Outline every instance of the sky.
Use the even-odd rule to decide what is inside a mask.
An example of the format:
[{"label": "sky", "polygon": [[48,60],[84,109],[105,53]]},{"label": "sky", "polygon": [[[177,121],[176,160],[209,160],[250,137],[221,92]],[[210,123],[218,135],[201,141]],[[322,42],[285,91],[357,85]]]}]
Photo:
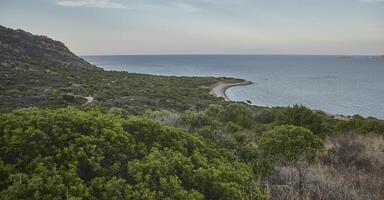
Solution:
[{"label": "sky", "polygon": [[323,55],[384,55],[384,0],[0,0],[0,25],[15,29],[22,29],[35,34],[44,35],[63,42],[74,52],[80,55],[169,54],[300,54]]}]

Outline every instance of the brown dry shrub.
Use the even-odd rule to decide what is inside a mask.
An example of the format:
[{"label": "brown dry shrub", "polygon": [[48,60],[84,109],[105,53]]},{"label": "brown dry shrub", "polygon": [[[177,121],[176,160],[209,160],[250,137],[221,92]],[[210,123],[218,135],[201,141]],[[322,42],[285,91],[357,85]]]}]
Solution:
[{"label": "brown dry shrub", "polygon": [[323,157],[313,165],[308,165],[308,172],[305,177],[304,192],[297,189],[298,180],[298,170],[293,167],[285,166],[280,167],[277,173],[269,179],[270,199],[316,199],[355,200],[366,199],[379,200],[384,199],[384,140],[383,136],[375,135],[338,134],[327,138],[326,143],[329,153]]}]

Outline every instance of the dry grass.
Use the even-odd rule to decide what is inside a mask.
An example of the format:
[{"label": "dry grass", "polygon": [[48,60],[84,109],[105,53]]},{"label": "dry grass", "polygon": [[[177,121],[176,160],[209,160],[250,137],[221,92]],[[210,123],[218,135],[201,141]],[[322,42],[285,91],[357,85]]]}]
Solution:
[{"label": "dry grass", "polygon": [[281,167],[279,171],[270,180],[270,193],[271,199],[338,199],[353,200],[366,199],[379,200],[384,199],[384,139],[382,136],[374,135],[343,134],[331,136],[326,140],[326,146],[330,152],[313,165],[307,165],[304,188],[300,190],[297,186],[299,181],[298,169],[288,166]]}]

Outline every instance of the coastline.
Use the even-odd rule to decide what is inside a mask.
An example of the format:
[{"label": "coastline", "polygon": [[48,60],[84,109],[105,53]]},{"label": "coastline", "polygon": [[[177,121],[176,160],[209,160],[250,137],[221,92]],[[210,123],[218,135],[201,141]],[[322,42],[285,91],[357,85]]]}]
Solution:
[{"label": "coastline", "polygon": [[[215,84],[211,86],[211,89],[210,94],[215,96],[217,97],[221,97],[225,99],[225,101],[232,101],[226,94],[226,90],[232,87],[239,86],[241,86],[253,84],[253,82],[245,80],[239,80],[233,79],[235,80],[231,80],[231,82],[225,81],[220,81]],[[339,114],[335,114],[327,112],[325,112],[325,114],[334,119],[344,121],[348,121],[352,119],[354,117],[350,116],[347,116]]]},{"label": "coastline", "polygon": [[211,89],[210,94],[215,96],[217,97],[221,97],[225,99],[226,101],[230,101],[232,100],[228,98],[226,94],[226,90],[232,87],[239,86],[249,85],[253,83],[251,81],[243,80],[242,81],[232,82],[227,82],[221,81],[217,83],[212,86],[211,85]]}]

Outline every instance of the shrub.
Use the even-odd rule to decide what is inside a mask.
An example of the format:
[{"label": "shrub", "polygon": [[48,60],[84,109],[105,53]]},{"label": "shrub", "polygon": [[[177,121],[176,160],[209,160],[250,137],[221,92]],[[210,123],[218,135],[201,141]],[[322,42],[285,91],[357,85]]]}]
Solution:
[{"label": "shrub", "polygon": [[156,123],[150,120],[134,117],[126,119],[94,109],[83,111],[71,108],[54,110],[46,109],[19,110],[0,115],[0,199],[205,199],[240,199],[244,197],[256,199],[266,199],[264,188],[253,180],[252,169],[245,164],[240,162],[236,156],[226,150],[218,149],[208,144],[197,135]]},{"label": "shrub", "polygon": [[225,107],[224,111],[222,113],[222,120],[225,122],[232,122],[242,127],[246,128],[250,128],[252,125],[252,112],[244,105],[236,103],[232,103]]},{"label": "shrub", "polygon": [[265,124],[274,122],[276,118],[276,112],[271,109],[260,109],[262,110],[255,111],[252,116],[254,121],[260,123]]},{"label": "shrub", "polygon": [[282,125],[285,124],[290,125],[301,126],[306,128],[312,131],[313,133],[321,135],[325,133],[326,131],[326,127],[325,127],[323,118],[313,111],[301,105],[294,105],[293,107],[289,107],[285,109],[278,115],[277,120],[278,124]]},{"label": "shrub", "polygon": [[317,155],[323,151],[323,144],[320,138],[314,134],[309,130],[305,128],[291,125],[281,125],[283,126],[278,126],[269,131],[263,133],[258,142],[258,148],[266,155],[270,155],[276,158],[280,158],[284,160],[284,161],[293,162],[301,160],[303,158],[306,160],[313,160]]},{"label": "shrub", "polygon": [[344,121],[339,121],[336,125],[336,130],[343,133],[346,132],[353,132],[363,134],[373,133],[380,134],[384,135],[384,121],[373,119],[366,119],[359,117],[354,117],[353,119]]},{"label": "shrub", "polygon": [[326,141],[326,145],[329,150],[329,154],[324,154],[319,161],[308,166],[307,170],[307,174],[304,178],[305,187],[300,190],[298,186],[299,182],[297,170],[289,166],[284,166],[273,176],[269,179],[270,187],[270,199],[299,199],[301,191],[302,194],[301,199],[328,199],[332,200],[345,199],[357,200],[364,199],[375,199],[379,200],[384,198],[384,157],[383,153],[384,147],[384,140],[382,136],[370,134],[371,135],[343,134],[336,134],[328,137]]}]

